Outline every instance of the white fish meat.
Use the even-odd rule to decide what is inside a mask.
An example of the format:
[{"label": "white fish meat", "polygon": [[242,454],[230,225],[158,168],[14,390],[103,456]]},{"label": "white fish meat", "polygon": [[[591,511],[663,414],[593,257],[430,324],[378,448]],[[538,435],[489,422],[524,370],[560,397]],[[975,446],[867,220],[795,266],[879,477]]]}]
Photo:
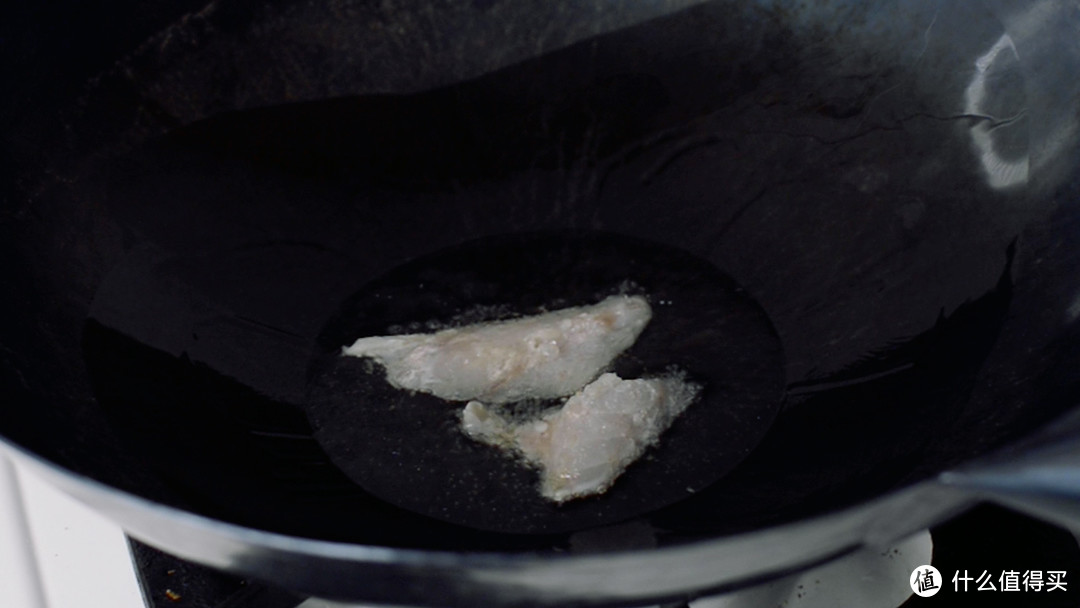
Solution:
[{"label": "white fish meat", "polygon": [[478,324],[426,334],[366,337],[342,349],[345,355],[372,358],[385,367],[387,380],[397,388],[424,392],[452,401],[478,400],[489,404],[506,403],[530,398],[547,399],[571,395],[598,376],[618,355],[634,343],[653,313],[646,299],[640,296],[614,295],[594,305],[568,308],[519,319]]},{"label": "white fish meat", "polygon": [[696,398],[702,388],[676,375],[661,378],[625,380],[612,373],[606,373],[574,395],[560,408],[551,410],[536,420],[515,424],[478,401],[470,401],[462,413],[462,429],[470,437],[483,443],[519,452],[527,461],[541,470],[541,494],[548,499],[561,503],[575,498],[604,493],[626,468],[640,457],[649,446],[657,444],[660,436]]}]

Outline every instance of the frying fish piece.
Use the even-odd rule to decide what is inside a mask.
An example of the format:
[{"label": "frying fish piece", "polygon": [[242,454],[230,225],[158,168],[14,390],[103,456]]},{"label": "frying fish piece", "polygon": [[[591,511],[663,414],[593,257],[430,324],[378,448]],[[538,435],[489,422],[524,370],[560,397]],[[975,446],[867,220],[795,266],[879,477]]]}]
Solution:
[{"label": "frying fish piece", "polygon": [[537,420],[515,424],[478,401],[471,401],[462,412],[462,429],[471,438],[483,443],[518,452],[531,464],[541,469],[541,494],[547,499],[560,503],[573,499],[605,492],[630,464],[637,460],[649,446],[658,444],[660,436],[697,397],[702,387],[676,375],[661,378],[624,380],[613,373],[606,373],[568,399],[562,407],[550,410]]},{"label": "frying fish piece", "polygon": [[652,311],[644,296],[615,295],[594,305],[568,308],[524,318],[443,330],[432,334],[416,334],[362,338],[343,350],[344,355],[373,358],[386,368],[388,381],[397,388],[424,392],[449,400],[478,400],[488,403],[506,403],[529,398],[547,399],[571,395],[598,376],[620,353],[633,344],[651,318]]}]

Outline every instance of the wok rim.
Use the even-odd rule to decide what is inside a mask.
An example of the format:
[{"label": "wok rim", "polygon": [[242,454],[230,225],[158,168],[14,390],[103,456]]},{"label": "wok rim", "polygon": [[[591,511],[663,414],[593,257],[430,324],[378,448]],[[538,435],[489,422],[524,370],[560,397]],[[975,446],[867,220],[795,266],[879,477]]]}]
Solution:
[{"label": "wok rim", "polygon": [[[400,602],[384,592],[405,589],[421,581],[438,585],[425,585],[431,601],[463,606],[482,597],[499,605],[556,605],[572,602],[594,605],[628,602],[642,603],[678,599],[746,587],[823,564],[867,546],[885,546],[964,511],[979,503],[977,495],[943,481],[948,472],[836,511],[745,532],[666,547],[623,550],[597,554],[559,554],[476,552],[397,548],[306,538],[230,523],[171,506],[122,490],[62,467],[0,436],[0,456],[4,454],[119,526],[129,536],[178,557],[235,574],[249,575],[289,589],[329,600]],[[370,590],[371,577],[355,576],[340,581],[341,569],[383,577],[390,574],[390,588]]]}]

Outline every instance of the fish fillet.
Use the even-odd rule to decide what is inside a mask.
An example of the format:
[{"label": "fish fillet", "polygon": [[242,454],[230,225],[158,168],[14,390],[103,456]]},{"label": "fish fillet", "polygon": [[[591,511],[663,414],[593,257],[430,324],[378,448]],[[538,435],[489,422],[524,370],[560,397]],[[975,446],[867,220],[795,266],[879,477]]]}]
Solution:
[{"label": "fish fillet", "polygon": [[491,404],[507,403],[532,398],[547,399],[571,395],[598,376],[619,354],[632,345],[651,318],[652,311],[644,296],[615,295],[594,305],[568,308],[519,319],[479,324],[424,334],[366,337],[342,349],[345,355],[372,358],[385,367],[389,383],[398,388],[424,392],[452,401],[476,400]]},{"label": "fish fillet", "polygon": [[480,442],[519,452],[529,462],[541,469],[541,494],[548,499],[560,503],[576,498],[603,493],[628,466],[639,458],[649,446],[657,444],[660,436],[697,396],[702,387],[675,375],[662,378],[623,380],[613,373],[606,373],[574,395],[560,408],[551,410],[537,420],[515,424],[479,401],[470,401],[462,413],[462,429],[470,437]]}]

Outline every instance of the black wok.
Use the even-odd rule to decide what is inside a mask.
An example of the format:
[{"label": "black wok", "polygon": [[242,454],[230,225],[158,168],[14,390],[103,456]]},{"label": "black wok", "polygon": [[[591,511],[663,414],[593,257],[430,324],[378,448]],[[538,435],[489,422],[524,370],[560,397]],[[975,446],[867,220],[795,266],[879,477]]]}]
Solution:
[{"label": "black wok", "polygon": [[[1069,412],[1078,398],[1077,141],[1076,41],[1065,35],[1076,9],[1055,2],[818,4],[678,2],[623,5],[493,2],[466,5],[226,3],[197,8],[167,2],[110,22],[107,41],[65,15],[24,14],[7,37],[26,57],[10,70],[16,94],[4,105],[10,179],[1,222],[5,315],[0,327],[0,433],[13,453],[152,544],[204,563],[270,578],[311,594],[392,603],[463,605],[647,602],[760,580],[927,526],[978,500],[979,478],[1073,440],[1067,417],[1048,436],[1045,425]],[[671,321],[669,345],[725,388],[696,434],[672,431],[677,450],[654,452],[663,473],[627,473],[628,492],[662,501],[599,497],[566,518],[519,517],[506,494],[480,508],[497,458],[472,465],[472,480],[409,502],[410,488],[455,476],[455,460],[414,453],[431,471],[376,490],[362,482],[393,429],[369,434],[340,414],[313,413],[312,396],[341,343],[411,319],[395,307],[377,324],[363,294],[392,284],[426,322],[459,314],[475,293],[521,312],[612,288],[623,278],[686,295],[686,314],[716,333]],[[416,264],[483,256],[486,246],[504,263],[488,273],[440,268],[443,291],[422,293],[401,276],[434,276]],[[66,23],[69,47],[40,47],[55,22]],[[341,457],[351,441],[370,447],[362,459]],[[686,474],[687,484],[655,486],[648,480]],[[490,278],[495,291],[467,288],[477,275]]]}]

